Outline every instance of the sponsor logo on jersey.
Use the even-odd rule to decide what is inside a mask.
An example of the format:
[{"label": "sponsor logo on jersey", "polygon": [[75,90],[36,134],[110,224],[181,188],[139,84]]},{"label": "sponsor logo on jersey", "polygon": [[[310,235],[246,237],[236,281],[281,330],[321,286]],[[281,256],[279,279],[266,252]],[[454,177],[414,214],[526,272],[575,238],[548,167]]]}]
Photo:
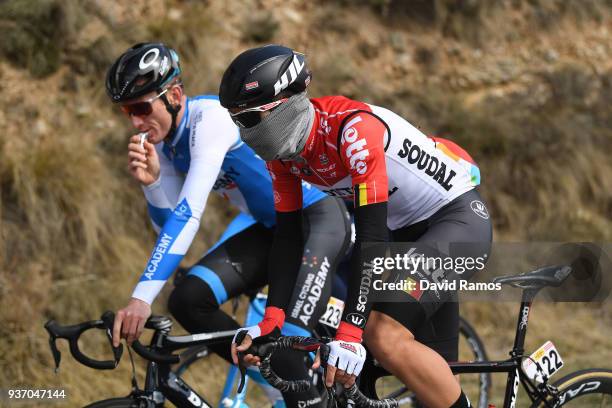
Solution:
[{"label": "sponsor logo on jersey", "polygon": [[235,178],[241,174],[236,171],[234,167],[230,167],[230,168],[223,173],[223,174],[218,177],[213,186],[213,190],[216,191],[220,189],[232,189],[237,187],[235,182]]},{"label": "sponsor logo on jersey", "polygon": [[258,81],[253,81],[245,84],[245,88],[246,90],[250,90],[255,89],[259,87]]},{"label": "sponsor logo on jersey", "polygon": [[341,141],[343,145],[349,144],[345,151],[345,155],[349,160],[349,164],[350,168],[355,170],[358,174],[365,174],[367,171],[366,157],[369,156],[369,151],[366,147],[367,144],[365,138],[359,139],[359,131],[353,126],[362,121],[362,117],[358,115],[347,123],[343,132]]},{"label": "sponsor logo on jersey", "polygon": [[300,173],[300,171],[297,166],[293,165],[292,165],[290,169],[290,173],[295,175],[299,175]]},{"label": "sponsor logo on jersey", "polygon": [[194,147],[196,143],[196,134],[198,126],[201,122],[203,117],[203,115],[201,111],[199,111],[193,120],[193,126],[192,124],[190,135],[191,147]]},{"label": "sponsor logo on jersey", "polygon": [[144,275],[147,279],[152,280],[164,255],[167,251],[169,247],[172,242],[173,237],[165,232],[159,239],[158,243],[155,248],[152,254]]},{"label": "sponsor logo on jersey", "polygon": [[326,167],[322,168],[317,168],[314,170],[320,173],[326,173],[336,168],[337,163],[334,163]]},{"label": "sponsor logo on jersey", "polygon": [[338,188],[322,190],[324,193],[330,196],[335,197],[352,197],[353,195],[353,190],[350,186],[345,188]]},{"label": "sponsor logo on jersey", "polygon": [[274,84],[275,96],[279,94],[282,90],[286,88],[296,80],[303,69],[305,65],[304,61],[300,64],[299,60],[295,54],[292,62],[288,68],[283,74],[279,80]]},{"label": "sponsor logo on jersey", "polygon": [[417,169],[421,170],[435,181],[448,192],[453,186],[451,183],[457,172],[447,169],[446,164],[438,159],[438,158],[427,153],[419,146],[417,144],[413,144],[409,139],[404,139],[403,148],[397,152],[399,158],[406,159],[409,164],[416,165]]},{"label": "sponsor logo on jersey", "polygon": [[328,123],[327,119],[325,116],[321,116],[319,123],[318,133],[321,133],[327,136],[331,133],[332,129],[332,128]]},{"label": "sponsor logo on jersey", "polygon": [[190,218],[192,214],[191,210],[185,197],[177,206],[174,211],[174,214],[178,219],[185,220]]},{"label": "sponsor logo on jersey", "polygon": [[489,219],[489,215],[486,206],[482,202],[478,200],[475,200],[470,203],[470,206],[474,213],[484,219]]}]

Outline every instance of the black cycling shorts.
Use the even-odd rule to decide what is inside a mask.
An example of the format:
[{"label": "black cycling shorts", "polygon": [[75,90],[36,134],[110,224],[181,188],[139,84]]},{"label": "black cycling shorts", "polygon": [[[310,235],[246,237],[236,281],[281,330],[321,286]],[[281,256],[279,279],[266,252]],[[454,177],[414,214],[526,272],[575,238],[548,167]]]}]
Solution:
[{"label": "black cycling shorts", "polygon": [[[477,190],[474,189],[458,197],[425,220],[391,232],[393,242],[413,242],[420,253],[428,257],[458,258],[463,257],[488,257],[491,248],[492,234],[492,226],[486,206]],[[391,301],[377,302],[373,303],[373,310],[383,313],[395,319],[411,331],[417,340],[435,350],[448,361],[457,361],[458,347],[459,308],[455,291],[427,290],[410,293],[403,291],[393,291],[392,298],[384,298]],[[443,278],[449,281],[461,279],[469,280],[475,269],[459,272],[446,270]],[[424,279],[433,280],[431,275],[422,271],[416,273],[415,280]],[[401,247],[408,250],[409,244]]]}]

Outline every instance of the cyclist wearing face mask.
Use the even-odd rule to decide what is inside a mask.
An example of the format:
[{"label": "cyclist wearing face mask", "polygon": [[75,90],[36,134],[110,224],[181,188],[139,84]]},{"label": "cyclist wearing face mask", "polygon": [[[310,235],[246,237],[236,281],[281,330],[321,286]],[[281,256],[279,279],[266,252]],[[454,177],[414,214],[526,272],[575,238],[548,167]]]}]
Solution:
[{"label": "cyclist wearing face mask", "polygon": [[[264,162],[240,139],[238,130],[216,96],[186,97],[180,80],[181,70],[178,56],[174,50],[161,43],[143,43],[134,46],[121,55],[108,71],[106,85],[109,96],[128,116],[133,126],[139,133],[131,137],[128,146],[129,172],[142,186],[153,225],[159,235],[143,273],[127,306],[117,312],[113,334],[115,345],[124,337],[130,342],[138,338],[151,311],[152,303],[187,251],[198,230],[209,193],[214,190],[242,212],[230,225],[221,238],[176,286],[169,298],[169,309],[177,320],[191,333],[238,329],[239,325],[218,307],[225,301],[246,291],[255,291],[268,283],[267,265],[276,222],[271,179]],[[326,306],[331,290],[332,274],[349,241],[349,217],[341,200],[329,198],[306,182],[299,186],[305,202],[304,234],[300,238],[300,256],[285,266],[287,271],[298,275],[296,287],[289,290],[294,313],[287,317],[283,329],[283,334],[308,335]],[[272,362],[276,370],[296,378],[309,379],[302,354],[281,355],[282,364]],[[319,396],[314,388],[304,393],[285,393],[283,397],[288,406],[299,406],[302,401],[316,401]],[[299,302],[300,289],[317,276],[317,295],[309,298],[310,302]],[[228,344],[210,347],[226,360],[231,361]],[[267,307],[266,317],[279,315],[275,307]]]},{"label": "cyclist wearing face mask", "polygon": [[[362,263],[366,260],[364,242],[386,242],[390,228],[394,241],[416,242],[425,256],[486,256],[490,248],[492,230],[486,206],[475,188],[480,182],[479,170],[470,156],[457,145],[447,140],[427,137],[404,119],[384,108],[338,96],[308,99],[305,91],[312,77],[304,55],[282,46],[270,45],[248,50],[236,57],[226,70],[220,86],[220,101],[230,112],[235,123],[239,126],[242,139],[267,161],[273,180],[278,223],[276,233],[283,234],[283,246],[271,256],[279,262],[272,264],[275,286],[270,285],[269,302],[280,310],[286,307],[288,298],[283,289],[292,286],[294,277],[283,271],[283,255],[293,256],[300,250],[294,237],[299,237],[303,204],[299,183],[304,179],[331,195],[343,197],[354,202],[356,234],[346,306],[328,360],[327,386],[336,380],[349,386],[364,366],[365,352],[361,344],[363,338],[376,359],[389,371],[404,382],[427,407],[469,407],[469,403],[446,363],[457,358],[458,326],[458,306],[451,291],[429,291],[411,290],[394,293],[391,301],[373,301],[372,269]],[[459,279],[459,272],[450,269],[441,277],[450,281]],[[234,350],[245,350],[252,340],[247,338]],[[424,279],[431,279],[423,269],[417,274]],[[246,362],[257,362],[257,357],[247,355]],[[458,245],[476,241],[476,245]]]}]

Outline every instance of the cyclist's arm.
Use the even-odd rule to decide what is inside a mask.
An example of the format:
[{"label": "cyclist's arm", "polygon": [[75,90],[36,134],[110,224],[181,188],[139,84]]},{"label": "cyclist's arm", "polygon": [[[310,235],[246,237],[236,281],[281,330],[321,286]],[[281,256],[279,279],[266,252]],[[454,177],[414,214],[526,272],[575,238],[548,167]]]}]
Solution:
[{"label": "cyclist's arm", "polygon": [[151,304],[160,291],[165,282],[177,267],[190,246],[197,232],[208,196],[217,177],[226,153],[230,147],[237,139],[237,131],[225,109],[215,107],[202,110],[202,116],[191,112],[194,118],[190,126],[189,142],[191,159],[189,170],[179,196],[177,205],[168,217],[161,230],[157,241],[142,276],[133,293],[132,297],[139,299]]},{"label": "cyclist's arm", "polygon": [[369,252],[364,254],[363,244],[370,242],[383,242],[387,240],[387,213],[388,185],[384,146],[384,137],[387,130],[384,124],[373,116],[366,113],[360,113],[351,117],[344,127],[339,143],[339,151],[344,164],[351,174],[354,196],[354,216],[356,232],[356,241],[350,264],[350,273],[346,306],[344,310],[342,321],[335,337],[340,340],[360,342],[371,308],[373,291],[371,269],[362,265],[373,255]]},{"label": "cyclist's arm", "polygon": [[156,148],[160,164],[160,176],[155,182],[147,186],[143,185],[142,187],[147,203],[149,215],[154,229],[158,234],[176,206],[180,192],[184,182],[184,177],[174,167],[169,159],[162,153],[162,144],[157,144]]},{"label": "cyclist's arm", "polygon": [[[272,246],[269,257],[269,286],[266,313],[270,326],[275,325],[281,329],[284,319],[284,310],[288,305],[296,283],[297,275],[302,257],[303,247],[302,220],[302,210],[303,202],[301,180],[294,175],[290,173],[288,167],[280,161],[267,163],[272,177],[276,215],[276,227]],[[262,332],[267,328],[262,327]]]}]

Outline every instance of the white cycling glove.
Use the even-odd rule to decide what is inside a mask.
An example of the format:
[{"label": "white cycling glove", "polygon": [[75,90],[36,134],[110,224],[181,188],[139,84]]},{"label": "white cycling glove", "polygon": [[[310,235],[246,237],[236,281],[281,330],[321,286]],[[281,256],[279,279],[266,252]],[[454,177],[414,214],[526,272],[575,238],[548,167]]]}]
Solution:
[{"label": "white cycling glove", "polygon": [[330,348],[327,364],[336,367],[337,369],[345,371],[346,374],[358,376],[363,368],[366,356],[365,348],[359,343],[339,340],[335,340],[327,344]]}]

